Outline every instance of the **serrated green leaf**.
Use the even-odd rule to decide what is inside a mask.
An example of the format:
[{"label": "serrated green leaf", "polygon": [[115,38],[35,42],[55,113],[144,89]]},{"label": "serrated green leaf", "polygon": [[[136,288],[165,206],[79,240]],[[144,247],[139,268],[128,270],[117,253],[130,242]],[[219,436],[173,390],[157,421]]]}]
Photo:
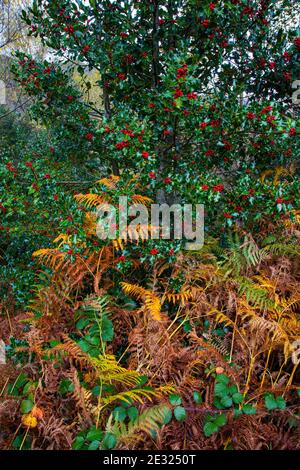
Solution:
[{"label": "serrated green leaf", "polygon": [[34,405],[33,401],[29,400],[24,400],[21,402],[20,409],[23,414],[31,413],[30,412]]},{"label": "serrated green leaf", "polygon": [[176,406],[181,405],[182,401],[182,400],[180,396],[175,394],[171,394],[169,397],[169,402],[170,400],[171,405]]},{"label": "serrated green leaf", "polygon": [[118,407],[116,407],[113,411],[113,415],[116,421],[121,422],[123,422],[125,420],[127,413],[125,408],[120,406]]},{"label": "serrated green leaf", "polygon": [[204,434],[206,437],[210,437],[213,434],[218,431],[218,426],[213,422],[208,422],[204,425],[203,430]]},{"label": "serrated green leaf", "polygon": [[252,415],[256,414],[256,409],[253,405],[249,404],[244,404],[242,408],[242,412],[247,415]]},{"label": "serrated green leaf", "polygon": [[228,385],[230,381],[230,379],[224,374],[218,374],[216,378],[216,381],[220,383],[222,383],[226,385]]},{"label": "serrated green leaf", "polygon": [[195,403],[200,404],[203,402],[202,397],[200,393],[201,392],[195,391],[193,393],[193,398],[195,402]]},{"label": "serrated green leaf", "polygon": [[128,416],[132,422],[138,418],[139,412],[137,408],[135,407],[131,407],[129,408],[128,408],[127,412]]},{"label": "serrated green leaf", "polygon": [[239,404],[242,403],[244,397],[243,396],[241,393],[237,392],[232,395],[232,399],[235,404]]},{"label": "serrated green leaf", "polygon": [[180,422],[185,420],[186,418],[186,412],[185,408],[181,406],[177,406],[174,410],[174,415],[176,419],[176,420]]},{"label": "serrated green leaf", "polygon": [[265,405],[267,409],[268,410],[270,411],[276,409],[277,407],[277,403],[275,398],[273,394],[266,394],[265,397]]},{"label": "serrated green leaf", "polygon": [[232,406],[233,402],[232,398],[228,395],[224,395],[220,400],[222,406],[226,408],[228,408]]},{"label": "serrated green leaf", "polygon": [[107,433],[104,438],[103,441],[102,445],[103,449],[112,449],[116,446],[117,442],[117,440],[114,434],[110,433]]},{"label": "serrated green leaf", "polygon": [[103,433],[104,434],[102,430],[94,428],[91,428],[87,434],[86,438],[91,442],[97,440],[97,441],[101,441],[103,437]]},{"label": "serrated green leaf", "polygon": [[222,383],[216,383],[215,386],[214,391],[216,396],[221,397],[224,395],[226,395],[228,390],[226,384]]}]

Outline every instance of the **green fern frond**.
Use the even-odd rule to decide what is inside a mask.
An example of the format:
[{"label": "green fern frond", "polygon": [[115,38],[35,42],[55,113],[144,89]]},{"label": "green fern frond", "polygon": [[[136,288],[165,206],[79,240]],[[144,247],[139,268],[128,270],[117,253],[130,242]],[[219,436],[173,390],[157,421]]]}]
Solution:
[{"label": "green fern frond", "polygon": [[166,420],[170,412],[170,409],[165,403],[145,410],[141,414],[136,420],[132,421],[128,424],[117,422],[113,422],[113,416],[111,415],[107,424],[106,431],[114,435],[119,443],[134,442],[138,441],[142,439],[142,435],[138,434],[142,432],[151,435],[162,427]]},{"label": "green fern frond", "polygon": [[299,255],[300,251],[300,247],[298,245],[294,244],[274,243],[272,244],[267,245],[260,251],[265,254],[270,254],[278,256],[294,256]]},{"label": "green fern frond", "polygon": [[262,310],[270,309],[274,311],[278,308],[277,303],[271,299],[270,300],[269,292],[258,284],[255,283],[249,279],[240,277],[238,280],[238,292],[240,296],[245,296],[248,303],[251,303],[252,306],[258,308]]}]

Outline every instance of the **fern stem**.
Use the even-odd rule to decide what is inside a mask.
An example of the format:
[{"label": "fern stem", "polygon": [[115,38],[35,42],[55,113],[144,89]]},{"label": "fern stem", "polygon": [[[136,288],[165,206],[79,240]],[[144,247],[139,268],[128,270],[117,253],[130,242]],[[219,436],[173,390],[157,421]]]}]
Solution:
[{"label": "fern stem", "polygon": [[256,355],[251,355],[249,367],[248,373],[247,380],[245,385],[244,396],[247,394],[249,387],[250,380],[251,378],[252,372],[256,357]]},{"label": "fern stem", "polygon": [[271,345],[268,351],[268,353],[265,366],[264,369],[262,380],[261,379],[260,389],[262,388],[264,383],[267,370],[269,362],[270,356],[272,351],[273,339],[272,340]]},{"label": "fern stem", "polygon": [[285,389],[283,396],[287,391],[290,386],[291,386],[293,379],[293,378],[298,366],[298,364],[294,364],[294,366],[289,379],[285,388]]}]

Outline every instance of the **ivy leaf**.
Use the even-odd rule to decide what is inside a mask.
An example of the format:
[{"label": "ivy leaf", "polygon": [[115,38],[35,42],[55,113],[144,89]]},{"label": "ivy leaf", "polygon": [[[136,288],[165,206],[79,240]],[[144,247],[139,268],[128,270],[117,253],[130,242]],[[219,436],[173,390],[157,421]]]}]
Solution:
[{"label": "ivy leaf", "polygon": [[237,418],[242,415],[242,410],[241,410],[237,408],[235,408],[234,411],[234,418]]},{"label": "ivy leaf", "polygon": [[80,330],[84,329],[89,323],[89,319],[85,318],[82,318],[77,322],[76,327],[79,331]]},{"label": "ivy leaf", "polygon": [[73,382],[69,379],[62,379],[59,386],[59,393],[63,396],[64,396],[68,393],[72,393],[74,390],[74,386]]},{"label": "ivy leaf", "polygon": [[94,396],[98,396],[100,395],[101,389],[99,385],[98,385],[94,387],[93,387],[92,391],[92,395]]},{"label": "ivy leaf", "polygon": [[238,393],[238,388],[235,384],[231,386],[230,386],[228,390],[229,393],[233,395],[237,393]]},{"label": "ivy leaf", "polygon": [[107,317],[108,316],[103,315],[101,325],[101,332],[102,340],[108,342],[113,340],[114,334],[114,330],[112,321]]}]

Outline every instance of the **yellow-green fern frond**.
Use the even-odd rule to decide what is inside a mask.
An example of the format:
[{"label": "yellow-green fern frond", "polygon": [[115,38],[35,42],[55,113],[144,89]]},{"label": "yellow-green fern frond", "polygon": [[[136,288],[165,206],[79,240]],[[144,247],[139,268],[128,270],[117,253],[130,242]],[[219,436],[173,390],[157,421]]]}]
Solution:
[{"label": "yellow-green fern frond", "polygon": [[123,282],[121,284],[122,288],[126,294],[136,298],[143,301],[147,309],[151,315],[154,319],[160,321],[161,319],[161,302],[159,298],[152,292],[140,286]]},{"label": "yellow-green fern frond", "polygon": [[136,388],[122,392],[120,392],[114,395],[110,395],[107,397],[102,398],[100,407],[105,406],[115,401],[121,400],[129,404],[133,402],[138,402],[144,405],[145,399],[152,400],[157,394],[155,390],[153,389]]},{"label": "yellow-green fern frond", "polygon": [[124,368],[120,366],[113,355],[100,355],[96,358],[90,358],[90,362],[93,366],[97,376],[105,383],[109,383],[113,381],[119,382],[129,386],[133,386],[138,384],[140,376],[138,372]]},{"label": "yellow-green fern frond", "polygon": [[142,412],[140,416],[135,421],[130,421],[128,425],[117,421],[113,423],[113,416],[111,415],[108,421],[106,431],[114,435],[119,443],[134,442],[141,440],[142,438],[141,432],[151,435],[153,432],[157,432],[166,421],[170,413],[170,408],[166,404],[162,404],[153,407]]}]

